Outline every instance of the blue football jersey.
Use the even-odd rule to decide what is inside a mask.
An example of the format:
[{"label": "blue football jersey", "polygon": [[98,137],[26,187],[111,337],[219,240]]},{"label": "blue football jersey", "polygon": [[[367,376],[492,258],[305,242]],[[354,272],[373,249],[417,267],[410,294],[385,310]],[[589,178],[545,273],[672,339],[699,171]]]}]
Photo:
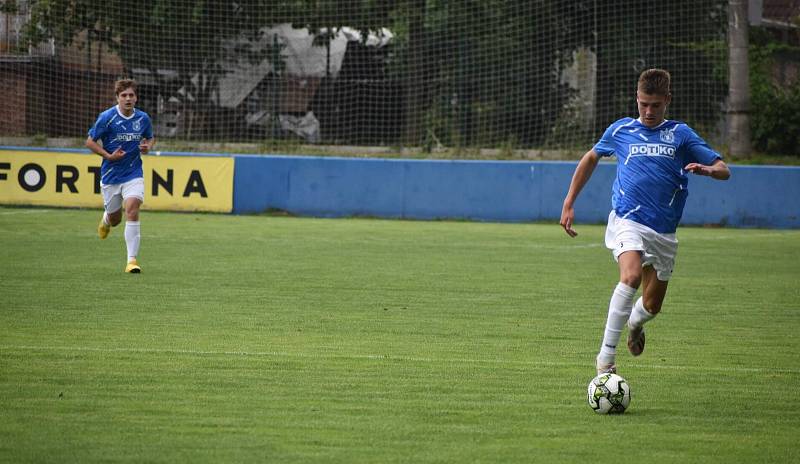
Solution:
[{"label": "blue football jersey", "polygon": [[688,192],[688,177],[683,168],[693,162],[710,165],[717,159],[722,159],[721,155],[715,151],[687,125],[679,121],[666,120],[654,128],[649,128],[637,119],[628,117],[618,120],[608,127],[594,149],[599,156],[617,156],[617,174],[613,186],[612,205],[618,217],[626,218],[647,226],[660,233],[674,233],[681,218]]},{"label": "blue football jersey", "polygon": [[101,184],[106,185],[123,183],[139,177],[143,177],[142,161],[139,146],[141,140],[153,138],[152,126],[149,116],[144,112],[138,109],[134,109],[134,113],[129,117],[123,116],[116,105],[101,113],[94,125],[87,134],[95,141],[101,140],[105,150],[112,154],[119,146],[125,153],[123,158],[113,162],[103,159],[101,166]]}]

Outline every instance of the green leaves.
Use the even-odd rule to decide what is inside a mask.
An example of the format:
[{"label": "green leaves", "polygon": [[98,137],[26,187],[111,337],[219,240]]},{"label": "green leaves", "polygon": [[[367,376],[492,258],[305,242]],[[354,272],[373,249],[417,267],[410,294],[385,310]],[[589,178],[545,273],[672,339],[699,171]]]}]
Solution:
[{"label": "green leaves", "polygon": [[750,63],[751,111],[751,133],[753,146],[759,151],[774,154],[795,156],[800,155],[800,114],[797,110],[800,106],[800,80],[781,84],[779,71],[790,56],[800,56],[800,48],[776,42],[763,31],[755,29],[749,52]]}]

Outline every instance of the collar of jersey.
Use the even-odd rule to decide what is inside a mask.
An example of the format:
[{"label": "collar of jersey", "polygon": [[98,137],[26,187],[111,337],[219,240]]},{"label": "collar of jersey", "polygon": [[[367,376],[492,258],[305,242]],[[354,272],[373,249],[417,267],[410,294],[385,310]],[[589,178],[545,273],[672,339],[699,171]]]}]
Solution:
[{"label": "collar of jersey", "polygon": [[132,113],[130,116],[126,117],[121,111],[119,107],[119,105],[115,105],[115,108],[118,115],[124,119],[128,120],[134,117],[136,113],[136,108],[134,108]]},{"label": "collar of jersey", "polygon": [[640,118],[636,118],[635,120],[644,128],[652,130],[656,130],[667,123],[671,121],[667,119],[665,119],[660,123],[656,126],[652,127],[647,126],[642,122]]}]

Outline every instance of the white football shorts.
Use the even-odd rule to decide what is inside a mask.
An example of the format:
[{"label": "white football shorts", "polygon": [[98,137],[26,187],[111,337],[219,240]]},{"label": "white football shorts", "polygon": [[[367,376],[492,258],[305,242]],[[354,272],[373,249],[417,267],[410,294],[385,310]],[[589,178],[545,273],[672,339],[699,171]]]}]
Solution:
[{"label": "white football shorts", "polygon": [[103,196],[105,212],[109,213],[114,213],[122,208],[124,200],[130,197],[134,197],[144,202],[144,179],[140,177],[120,184],[111,184],[107,185],[101,184],[101,191]]},{"label": "white football shorts", "polygon": [[675,234],[665,234],[659,233],[648,227],[634,221],[617,217],[616,213],[612,210],[609,216],[605,237],[606,247],[612,250],[614,259],[618,261],[619,256],[626,251],[641,251],[642,266],[651,265],[657,272],[657,278],[662,281],[668,281],[672,273],[678,245],[678,241]]}]

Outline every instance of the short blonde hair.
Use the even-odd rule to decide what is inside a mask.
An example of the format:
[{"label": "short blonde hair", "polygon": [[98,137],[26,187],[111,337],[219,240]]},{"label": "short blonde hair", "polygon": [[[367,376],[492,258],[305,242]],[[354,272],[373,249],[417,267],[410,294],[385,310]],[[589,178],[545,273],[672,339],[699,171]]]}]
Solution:
[{"label": "short blonde hair", "polygon": [[670,95],[670,91],[671,77],[668,71],[654,68],[643,71],[640,75],[638,81],[637,90],[649,95],[659,95],[666,96]]}]

